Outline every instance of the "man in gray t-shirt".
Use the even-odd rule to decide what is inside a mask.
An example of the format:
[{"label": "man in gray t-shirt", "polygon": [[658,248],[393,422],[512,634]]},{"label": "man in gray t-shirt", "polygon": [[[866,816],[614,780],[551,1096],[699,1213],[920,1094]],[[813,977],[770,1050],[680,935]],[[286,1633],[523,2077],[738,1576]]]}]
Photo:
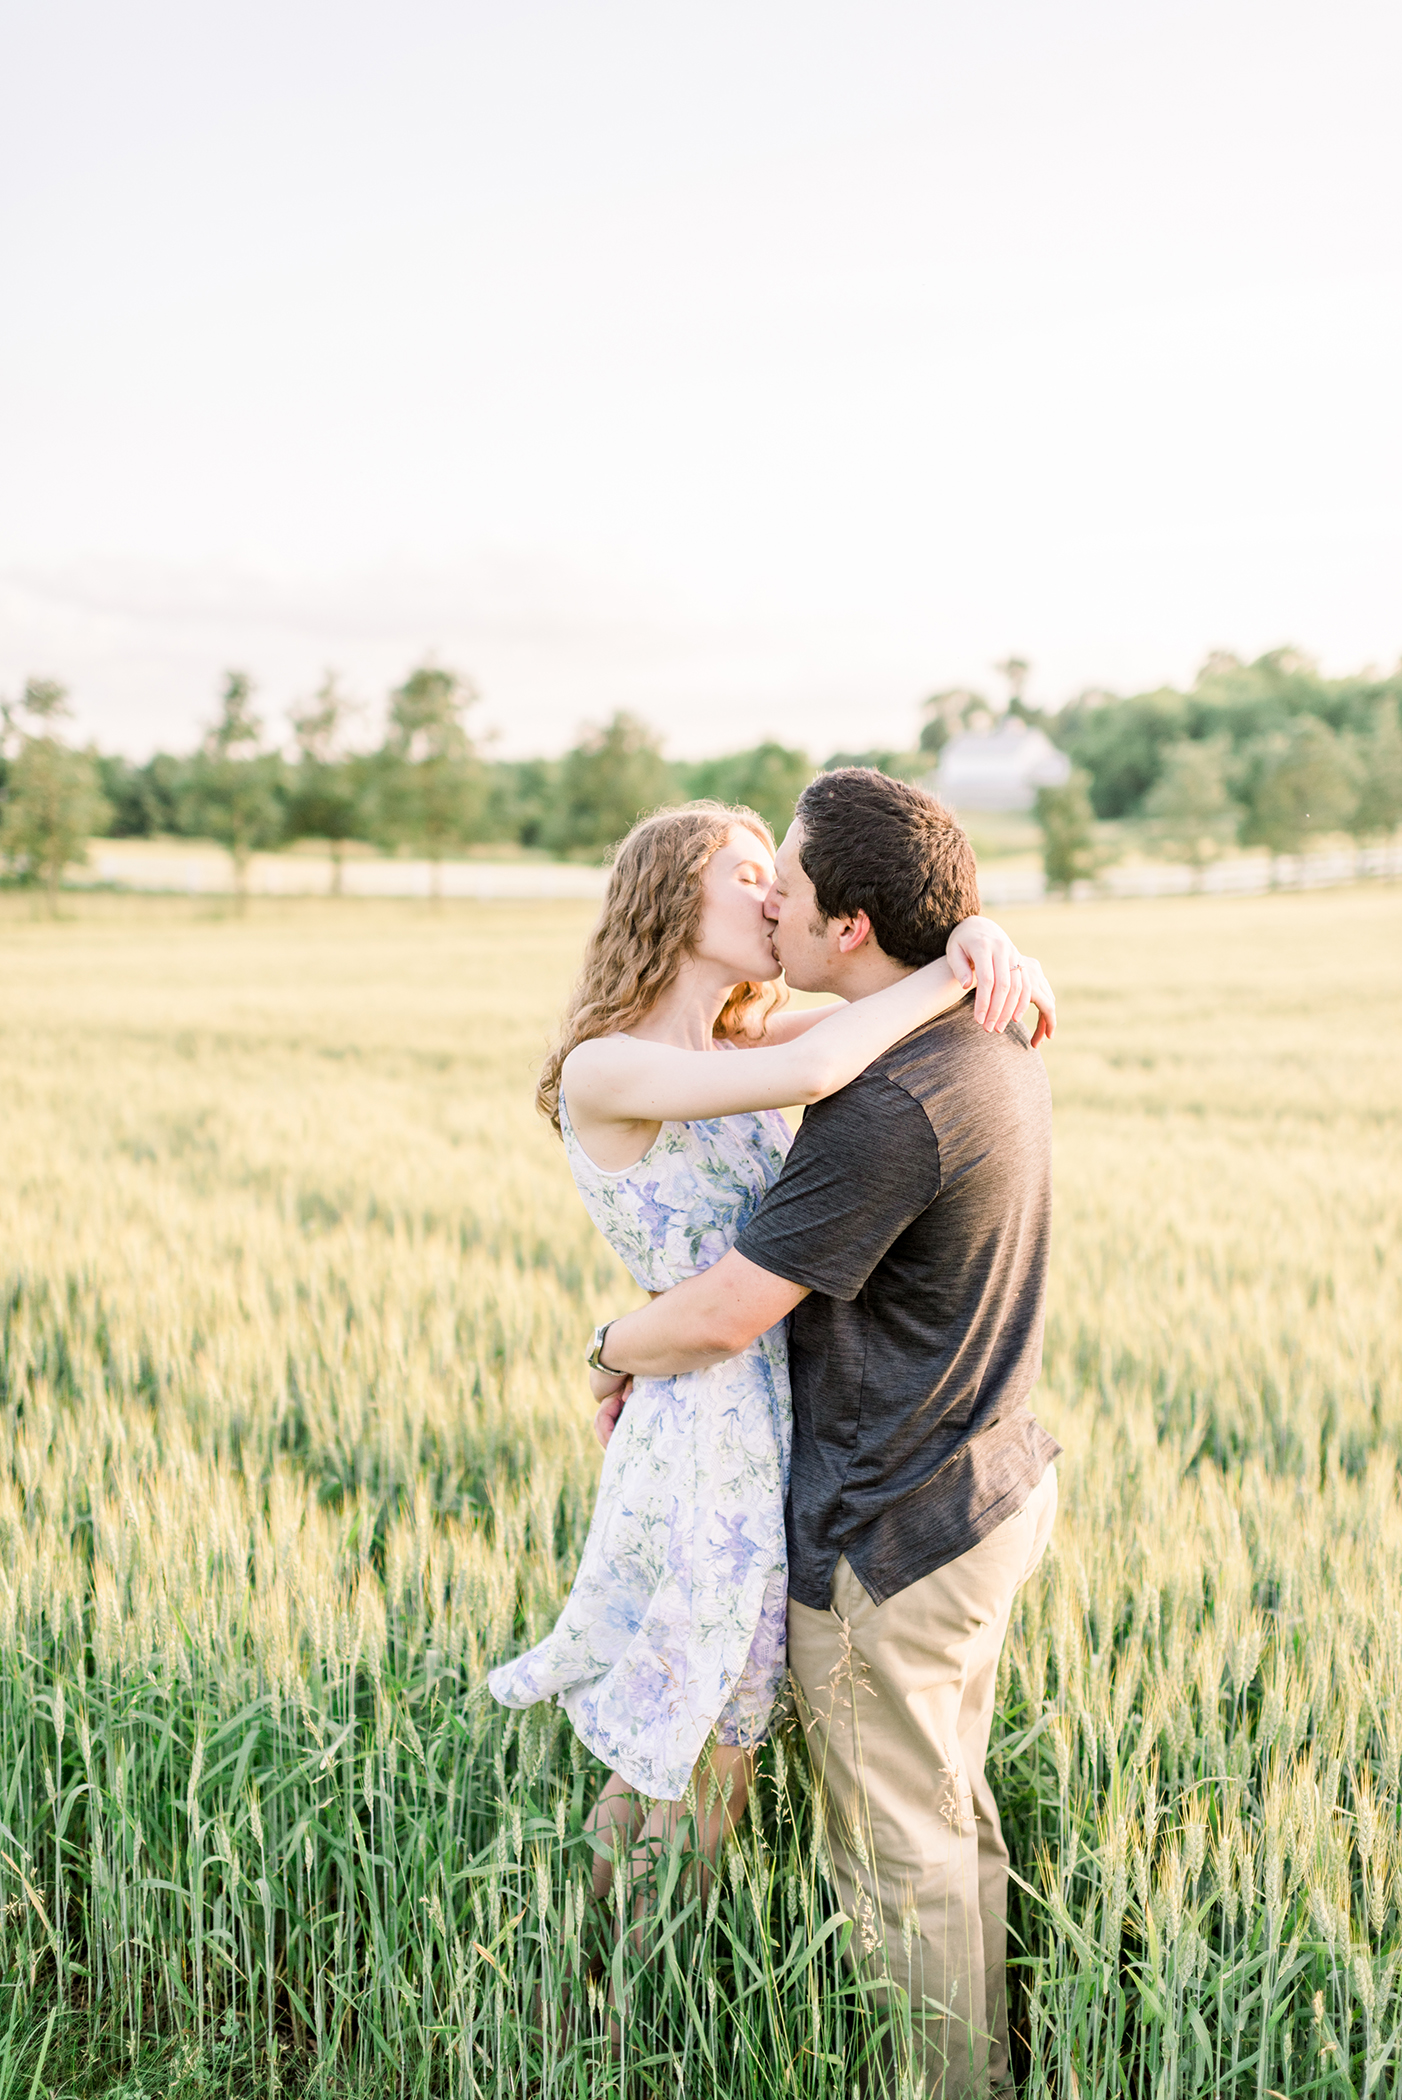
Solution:
[{"label": "man in gray t-shirt", "polygon": [[[711,1269],[608,1328],[606,1361],[612,1371],[663,1376],[732,1354],[787,1315],[795,1434],[789,1506],[789,1657],[813,1760],[828,1802],[828,1846],[844,1907],[854,1920],[853,1957],[876,1956],[910,1997],[915,2071],[930,2098],[1010,2092],[1005,1991],[1007,1855],[985,1769],[998,1662],[1016,1590],[1040,1560],[1055,1516],[1055,1444],[1027,1405],[1040,1370],[1050,1213],[1050,1097],[1045,1071],[1024,1028],[985,1033],[967,1000],[894,1046],[845,1089],[808,1109],[782,1174],[732,1250]],[[922,791],[863,768],[819,776],[801,798],[768,904],[776,953],[792,985],[861,998],[942,952],[951,927],[979,905],[972,851],[955,821]]]},{"label": "man in gray t-shirt", "polygon": [[808,1108],[780,1181],[735,1244],[746,1260],[809,1291],[794,1309],[788,1335],[795,1436],[788,1515],[790,1596],[815,1610],[828,1610],[834,1565],[844,1554],[868,1596],[878,1605],[970,1549],[1022,1506],[1058,1448],[1029,1412],[1027,1401],[1040,1370],[1050,1205],[1050,1096],[1045,1070],[1019,1025],[993,1036],[977,1025],[969,998],[888,1051],[846,1088]]}]

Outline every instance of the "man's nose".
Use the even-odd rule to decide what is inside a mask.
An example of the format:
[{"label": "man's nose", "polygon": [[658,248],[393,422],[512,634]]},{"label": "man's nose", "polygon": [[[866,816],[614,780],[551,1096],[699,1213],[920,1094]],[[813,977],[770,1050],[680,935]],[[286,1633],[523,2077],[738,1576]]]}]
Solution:
[{"label": "man's nose", "polygon": [[779,914],[779,903],[774,890],[772,886],[762,901],[762,910],[765,917],[777,921]]}]

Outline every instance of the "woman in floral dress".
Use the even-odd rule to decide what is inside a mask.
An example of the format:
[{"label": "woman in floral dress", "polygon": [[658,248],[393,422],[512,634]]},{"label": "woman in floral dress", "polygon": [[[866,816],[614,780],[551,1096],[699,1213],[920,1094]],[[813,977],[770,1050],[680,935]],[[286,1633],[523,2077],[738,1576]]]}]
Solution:
[{"label": "woman in floral dress", "polygon": [[[989,1000],[984,1026],[1001,1027],[1028,1001],[1021,960],[1000,930],[984,920],[967,920],[950,938],[949,955],[855,1005],[780,1015],[782,992],[763,907],[774,877],[772,834],[754,812],[703,803],[642,819],[622,844],[559,1039],[542,1072],[537,1103],[560,1131],[575,1184],[591,1216],[641,1287],[655,1294],[713,1264],[730,1247],[779,1173],[791,1137],[780,1106],[816,1100],[850,1082],[876,1055],[959,999],[977,971]],[[698,1786],[698,1841],[710,1858],[746,1802],[754,1748],[763,1738],[785,1667],[786,1571],[784,1512],[791,1424],[785,1329],[779,1325],[721,1365],[635,1385],[606,1447],[596,1507],[571,1595],[550,1635],[488,1677],[495,1698],[517,1708],[556,1696],[586,1747],[611,1768],[594,1815],[595,1830],[647,1841],[667,1836],[702,1758],[715,1785]],[[596,1892],[606,1894],[611,1868],[607,1845],[596,1859]]]}]

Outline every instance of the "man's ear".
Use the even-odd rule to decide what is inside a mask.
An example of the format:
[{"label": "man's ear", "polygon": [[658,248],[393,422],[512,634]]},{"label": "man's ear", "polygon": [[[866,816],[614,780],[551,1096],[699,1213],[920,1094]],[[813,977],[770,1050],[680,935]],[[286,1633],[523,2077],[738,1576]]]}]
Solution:
[{"label": "man's ear", "polygon": [[843,921],[837,944],[838,952],[845,955],[855,953],[872,935],[870,920],[865,911],[860,911]]}]

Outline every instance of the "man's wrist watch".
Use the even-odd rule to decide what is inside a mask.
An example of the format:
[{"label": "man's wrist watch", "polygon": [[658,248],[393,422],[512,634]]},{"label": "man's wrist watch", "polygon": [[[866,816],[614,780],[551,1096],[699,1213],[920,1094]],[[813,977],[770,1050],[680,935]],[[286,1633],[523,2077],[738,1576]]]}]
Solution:
[{"label": "man's wrist watch", "polygon": [[603,1350],[606,1337],[613,1322],[608,1322],[594,1328],[591,1345],[587,1353],[587,1364],[592,1369],[600,1369],[611,1373],[612,1368],[603,1362]]}]

